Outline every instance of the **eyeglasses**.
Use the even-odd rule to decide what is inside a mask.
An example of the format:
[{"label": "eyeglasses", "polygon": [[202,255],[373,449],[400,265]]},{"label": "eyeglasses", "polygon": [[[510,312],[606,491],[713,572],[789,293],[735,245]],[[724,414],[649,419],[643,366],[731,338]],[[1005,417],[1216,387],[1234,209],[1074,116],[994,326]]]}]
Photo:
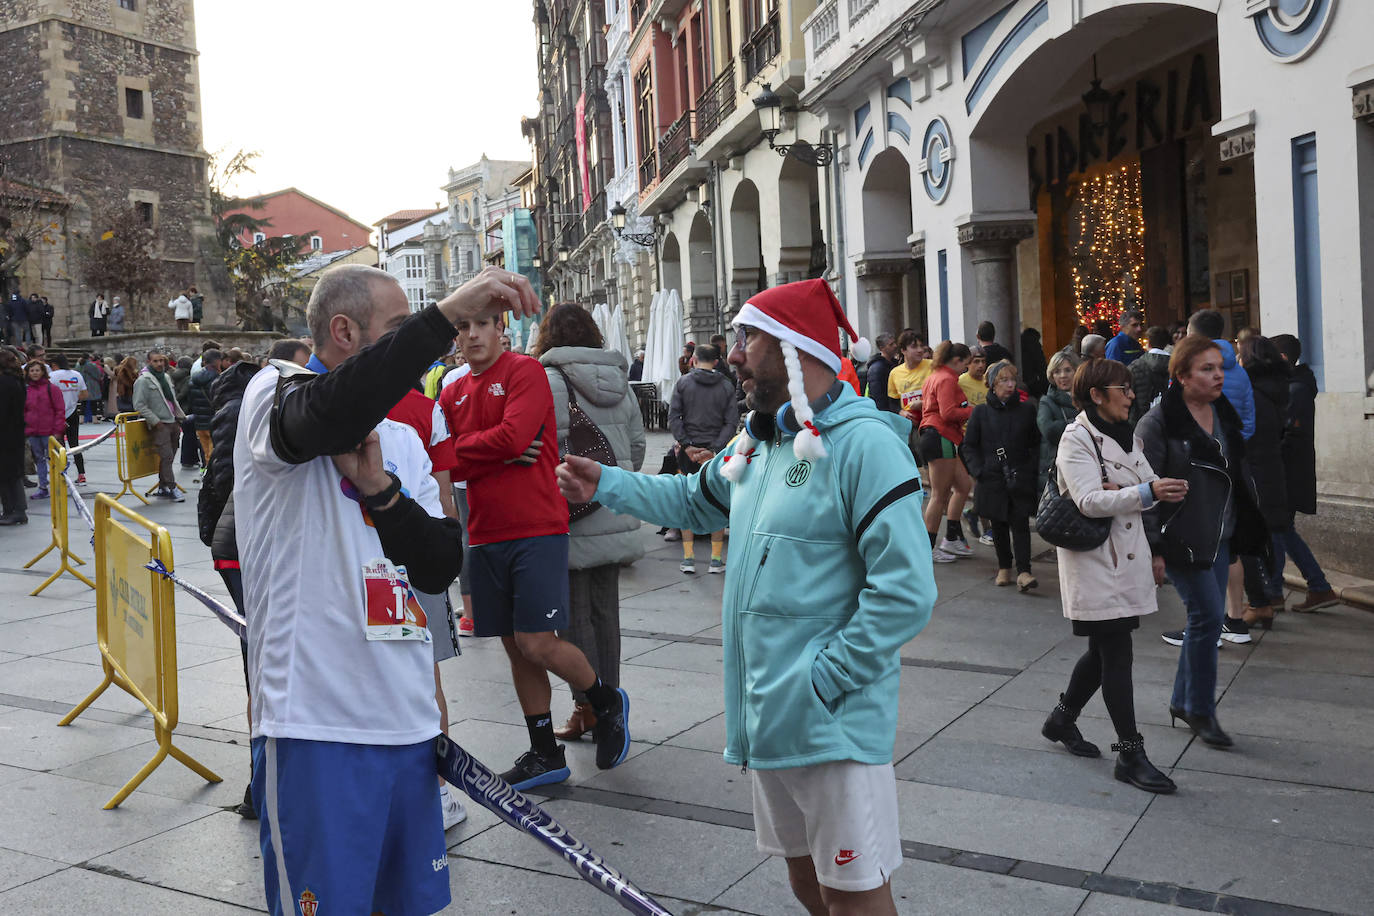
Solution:
[{"label": "eyeglasses", "polygon": [[736,341],[735,346],[741,349],[747,348],[748,334],[755,332],[755,330],[746,325],[738,325],[736,328]]},{"label": "eyeglasses", "polygon": [[1132,391],[1131,386],[1125,385],[1105,385],[1098,388],[1101,390],[1119,390],[1124,393]]}]

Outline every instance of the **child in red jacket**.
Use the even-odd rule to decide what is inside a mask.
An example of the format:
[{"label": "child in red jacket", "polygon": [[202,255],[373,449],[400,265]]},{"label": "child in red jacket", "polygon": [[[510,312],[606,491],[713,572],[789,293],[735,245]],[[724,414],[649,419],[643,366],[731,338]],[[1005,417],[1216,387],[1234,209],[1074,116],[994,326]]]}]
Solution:
[{"label": "child in red jacket", "polygon": [[64,401],[60,389],[49,380],[48,366],[41,360],[35,359],[27,363],[25,368],[26,380],[25,432],[34,460],[39,480],[39,487],[30,498],[35,499],[48,499],[48,437],[62,435],[66,428],[66,414]]}]

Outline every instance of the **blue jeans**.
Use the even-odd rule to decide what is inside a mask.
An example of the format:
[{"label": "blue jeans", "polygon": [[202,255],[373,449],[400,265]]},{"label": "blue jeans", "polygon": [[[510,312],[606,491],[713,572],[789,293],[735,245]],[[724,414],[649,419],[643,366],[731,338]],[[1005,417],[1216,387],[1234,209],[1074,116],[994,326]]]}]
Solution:
[{"label": "blue jeans", "polygon": [[1230,562],[1229,545],[1222,544],[1212,568],[1206,569],[1181,568],[1169,565],[1167,572],[1186,608],[1187,624],[1180,653],[1171,704],[1194,715],[1208,716],[1214,714],[1217,674],[1217,644],[1225,613],[1228,574]]},{"label": "blue jeans", "polygon": [[48,490],[48,436],[26,436],[34,462],[39,482],[39,490],[44,491]]},{"label": "blue jeans", "polygon": [[1276,581],[1282,586],[1282,574],[1286,561],[1286,556],[1290,555],[1306,581],[1309,592],[1330,590],[1330,586],[1318,562],[1294,526],[1284,530],[1273,532],[1272,536],[1275,558]]}]

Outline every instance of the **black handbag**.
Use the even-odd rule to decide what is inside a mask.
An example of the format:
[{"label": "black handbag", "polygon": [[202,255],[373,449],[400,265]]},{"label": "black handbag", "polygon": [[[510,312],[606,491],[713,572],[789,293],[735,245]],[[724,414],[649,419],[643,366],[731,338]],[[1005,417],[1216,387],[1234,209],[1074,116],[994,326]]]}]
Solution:
[{"label": "black handbag", "polygon": [[[570,454],[592,459],[603,465],[616,467],[618,463],[611,445],[603,432],[577,403],[574,387],[564,371],[555,365],[554,369],[562,376],[568,396],[568,411],[569,423],[567,439],[560,446],[560,457]],[[601,507],[600,502],[590,501],[583,503],[569,503],[569,522],[574,522],[591,514]]]},{"label": "black handbag", "polygon": [[[1054,546],[1076,551],[1086,551],[1095,549],[1104,543],[1109,535],[1112,523],[1112,517],[1095,518],[1084,515],[1070,496],[1060,491],[1057,480],[1057,461],[1051,464],[1045,489],[1041,497],[1036,516],[1036,531],[1043,539]],[[1108,483],[1103,456],[1095,438],[1088,433],[1098,458],[1102,484]]]}]

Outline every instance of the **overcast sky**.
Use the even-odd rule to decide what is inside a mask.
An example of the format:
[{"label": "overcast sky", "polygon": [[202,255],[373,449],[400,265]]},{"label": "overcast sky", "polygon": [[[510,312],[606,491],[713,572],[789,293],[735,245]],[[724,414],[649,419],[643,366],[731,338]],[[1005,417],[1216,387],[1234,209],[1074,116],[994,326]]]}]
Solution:
[{"label": "overcast sky", "polygon": [[394,210],[429,207],[442,200],[448,169],[473,163],[485,152],[491,159],[530,159],[530,147],[520,133],[520,118],[536,112],[537,79],[532,5],[524,0],[329,0],[200,0],[195,6],[206,150],[260,150],[256,170],[237,190],[246,195],[294,186],[369,225]]}]

